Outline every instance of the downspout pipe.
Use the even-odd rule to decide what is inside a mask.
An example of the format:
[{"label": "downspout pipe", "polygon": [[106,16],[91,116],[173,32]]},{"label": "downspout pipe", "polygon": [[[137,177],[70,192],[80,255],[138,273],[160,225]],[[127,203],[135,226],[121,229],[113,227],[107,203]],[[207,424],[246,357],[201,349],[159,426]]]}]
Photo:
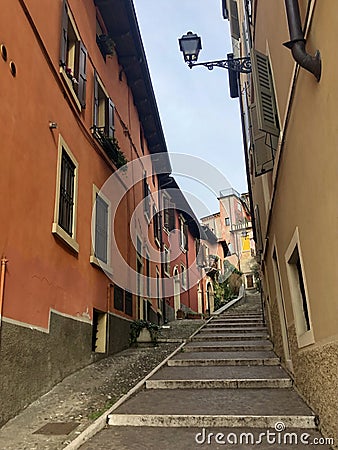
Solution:
[{"label": "downspout pipe", "polygon": [[5,276],[6,270],[6,265],[8,261],[4,256],[1,260],[0,275],[0,326],[1,328],[2,319],[2,315],[4,296]]},{"label": "downspout pipe", "polygon": [[285,0],[285,5],[288,23],[290,37],[290,41],[282,44],[291,50],[293,57],[298,64],[306,70],[312,73],[319,82],[321,75],[321,59],[319,50],[318,49],[313,57],[307,53],[305,48],[306,42],[302,28],[298,0]]}]

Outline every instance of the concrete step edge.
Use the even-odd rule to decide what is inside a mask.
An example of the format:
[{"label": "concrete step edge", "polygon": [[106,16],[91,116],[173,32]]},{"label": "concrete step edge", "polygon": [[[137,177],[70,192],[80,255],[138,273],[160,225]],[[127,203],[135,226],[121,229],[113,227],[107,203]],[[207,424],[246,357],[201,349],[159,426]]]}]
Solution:
[{"label": "concrete step edge", "polygon": [[146,388],[149,389],[207,389],[209,388],[214,389],[231,389],[262,388],[283,389],[292,387],[292,380],[287,378],[277,378],[255,379],[246,378],[248,379],[213,379],[205,380],[207,379],[185,380],[146,380]]},{"label": "concrete step edge", "polygon": [[166,415],[130,414],[111,414],[107,416],[107,424],[111,426],[127,426],[168,427],[196,427],[200,428],[205,427],[236,427],[240,428],[244,427],[261,428],[274,428],[277,423],[282,423],[287,428],[316,429],[315,416],[308,415],[300,416],[270,415],[266,416],[246,415],[179,415],[170,414]]},{"label": "concrete step edge", "polygon": [[231,366],[243,365],[248,366],[276,366],[280,364],[279,358],[261,358],[246,359],[240,358],[238,359],[185,359],[172,359],[167,362],[167,365],[171,367],[176,366]]},{"label": "concrete step edge", "polygon": [[189,347],[185,347],[185,352],[188,353],[193,353],[200,352],[204,353],[217,352],[223,352],[221,351],[231,352],[242,351],[240,352],[263,351],[272,351],[272,347],[271,346],[263,345],[247,346],[249,345],[243,345],[241,346],[221,346],[223,347],[215,346],[201,346]]}]

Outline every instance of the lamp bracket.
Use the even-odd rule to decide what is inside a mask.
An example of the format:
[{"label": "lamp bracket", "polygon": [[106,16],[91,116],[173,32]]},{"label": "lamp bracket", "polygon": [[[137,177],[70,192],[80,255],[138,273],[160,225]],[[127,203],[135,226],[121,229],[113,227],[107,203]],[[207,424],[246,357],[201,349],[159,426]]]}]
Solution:
[{"label": "lamp bracket", "polygon": [[251,73],[252,69],[251,68],[251,61],[250,57],[245,57],[243,58],[237,58],[221,60],[203,62],[199,63],[194,63],[189,61],[187,62],[190,69],[196,66],[204,66],[208,68],[208,70],[213,70],[214,67],[218,67],[230,70],[241,73]]}]

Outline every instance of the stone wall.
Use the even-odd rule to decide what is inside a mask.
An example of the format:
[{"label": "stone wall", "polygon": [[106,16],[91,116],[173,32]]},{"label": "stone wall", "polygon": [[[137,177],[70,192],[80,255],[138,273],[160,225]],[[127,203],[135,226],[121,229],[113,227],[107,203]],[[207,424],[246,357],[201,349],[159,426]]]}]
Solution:
[{"label": "stone wall", "polygon": [[36,330],[8,323],[3,321],[1,329],[0,366],[0,390],[1,394],[0,411],[0,426],[41,395],[49,390],[58,382],[73,372],[92,362],[91,351],[91,324],[66,318],[57,314],[51,313],[50,322],[50,332],[46,333]]},{"label": "stone wall", "polygon": [[334,437],[337,446],[338,430],[338,422],[337,418],[338,404],[338,342],[319,345],[315,345],[299,349],[294,325],[288,329],[289,334],[295,384],[297,388],[309,405],[319,417],[320,421],[320,429],[324,436],[330,437]]},{"label": "stone wall", "polygon": [[[87,323],[62,316],[51,312],[49,333],[16,325],[3,321],[0,330],[0,390],[1,394],[0,411],[0,427],[26,406],[48,391],[56,384],[67,376],[96,360],[104,358],[107,354],[92,352],[92,325]],[[114,316],[109,314],[108,341],[108,350],[110,354],[120,351],[129,346],[129,339],[130,321]]]}]

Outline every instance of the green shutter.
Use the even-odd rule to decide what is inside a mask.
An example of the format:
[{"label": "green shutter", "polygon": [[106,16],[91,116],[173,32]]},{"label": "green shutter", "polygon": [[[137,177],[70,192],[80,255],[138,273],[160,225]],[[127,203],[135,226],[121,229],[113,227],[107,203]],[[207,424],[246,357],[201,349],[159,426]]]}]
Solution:
[{"label": "green shutter", "polygon": [[250,107],[251,127],[252,135],[252,143],[254,164],[255,172],[255,176],[259,176],[273,169],[274,161],[274,154],[272,149],[266,144],[267,134],[259,129],[258,121],[258,117],[256,104],[252,104]]},{"label": "green shutter", "polygon": [[230,21],[231,35],[233,39],[239,40],[240,38],[240,31],[238,14],[238,10],[237,1],[235,0],[229,0],[230,2]]},{"label": "green shutter", "polygon": [[115,107],[113,102],[110,98],[106,98],[106,118],[105,122],[106,128],[105,132],[107,137],[112,138],[114,137],[114,129],[115,131],[114,124],[114,115]]},{"label": "green shutter", "polygon": [[108,210],[109,208],[107,203],[97,194],[95,207],[96,213],[95,236],[95,256],[104,263],[108,263]]},{"label": "green shutter", "polygon": [[86,108],[86,71],[87,55],[87,51],[84,45],[81,41],[77,41],[76,46],[76,52],[75,71],[75,75],[77,79],[78,83],[76,88],[76,92],[82,108]]},{"label": "green shutter", "polygon": [[67,60],[67,52],[68,30],[68,8],[66,0],[63,0],[62,8],[61,27],[61,32],[60,53],[60,65],[64,67],[66,66]]},{"label": "green shutter", "polygon": [[276,105],[275,97],[269,61],[267,56],[261,53],[256,50],[252,49],[251,53],[255,98],[255,102],[257,106],[258,127],[259,129],[275,136],[279,136],[279,126]]},{"label": "green shutter", "polygon": [[94,126],[98,126],[98,119],[99,101],[99,94],[98,92],[99,88],[96,70],[94,73],[94,97],[93,116],[93,124]]}]

